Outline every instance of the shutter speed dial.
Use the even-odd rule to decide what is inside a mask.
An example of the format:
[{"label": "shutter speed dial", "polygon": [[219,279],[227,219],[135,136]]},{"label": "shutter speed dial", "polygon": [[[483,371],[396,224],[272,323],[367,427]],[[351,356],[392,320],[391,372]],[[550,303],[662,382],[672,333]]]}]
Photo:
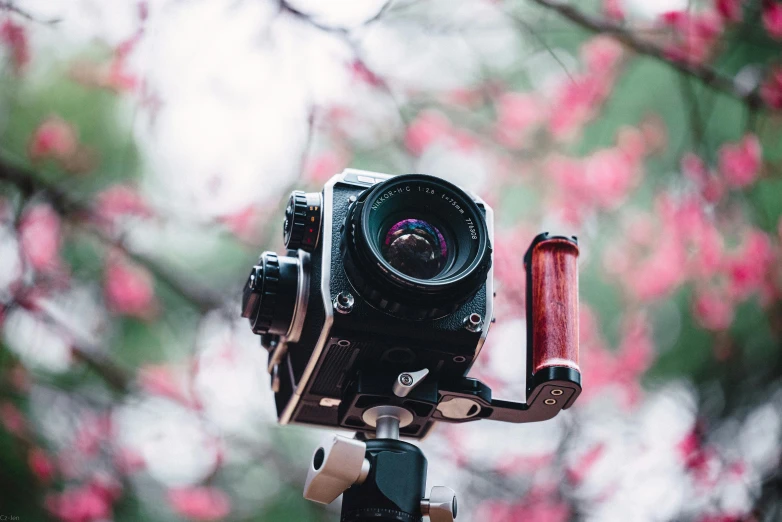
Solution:
[{"label": "shutter speed dial", "polygon": [[283,228],[284,243],[287,249],[292,250],[301,249],[311,253],[317,246],[321,225],[322,203],[320,193],[306,193],[302,191],[294,191],[291,195],[285,213]]}]

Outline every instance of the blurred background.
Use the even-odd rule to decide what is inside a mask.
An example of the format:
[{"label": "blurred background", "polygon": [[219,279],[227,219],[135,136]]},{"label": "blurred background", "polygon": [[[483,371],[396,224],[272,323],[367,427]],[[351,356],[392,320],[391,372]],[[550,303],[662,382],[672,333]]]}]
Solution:
[{"label": "blurred background", "polygon": [[543,229],[580,236],[581,348],[584,391],[576,406],[550,422],[528,425],[482,423],[439,427],[420,445],[429,459],[429,485],[447,485],[458,492],[462,522],[654,521],[782,521],[782,272],[782,3],[775,0],[608,0],[602,1],[492,0],[330,0],[17,0],[0,4],[0,519],[25,521],[337,521],[340,506],[320,507],[302,499],[301,488],[319,430],[277,426],[264,352],[239,313],[239,292],[261,249],[281,249],[283,205],[292,188],[315,191],[346,166],[392,173],[422,172],[442,176],[482,195],[496,210],[496,323],[472,375],[492,386],[497,397],[524,399],[524,253],[533,236]]}]

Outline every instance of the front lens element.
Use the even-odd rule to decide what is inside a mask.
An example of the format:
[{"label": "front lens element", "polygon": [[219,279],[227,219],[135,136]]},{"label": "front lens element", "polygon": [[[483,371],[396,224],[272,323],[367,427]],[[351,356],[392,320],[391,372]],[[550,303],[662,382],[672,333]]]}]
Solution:
[{"label": "front lens element", "polygon": [[404,219],[391,226],[386,235],[381,247],[383,258],[393,267],[405,274],[418,279],[431,279],[440,273],[448,257],[448,249],[446,241],[439,229],[427,222],[419,219]]}]

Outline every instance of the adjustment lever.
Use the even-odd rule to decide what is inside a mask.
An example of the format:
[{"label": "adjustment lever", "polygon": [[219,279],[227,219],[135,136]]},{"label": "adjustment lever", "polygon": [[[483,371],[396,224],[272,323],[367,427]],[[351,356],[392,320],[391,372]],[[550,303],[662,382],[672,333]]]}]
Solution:
[{"label": "adjustment lever", "polygon": [[399,375],[393,385],[393,393],[397,396],[401,398],[405,397],[410,394],[413,390],[429,373],[428,369],[425,368],[416,372],[405,372]]}]

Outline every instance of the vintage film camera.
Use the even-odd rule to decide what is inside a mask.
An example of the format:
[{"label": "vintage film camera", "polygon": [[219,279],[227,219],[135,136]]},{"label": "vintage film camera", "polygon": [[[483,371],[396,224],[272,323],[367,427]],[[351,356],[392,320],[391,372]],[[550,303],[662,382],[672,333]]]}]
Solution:
[{"label": "vintage film camera", "polygon": [[[372,440],[351,445],[342,436],[316,451],[305,496],[327,503],[352,484],[382,480],[380,466],[371,466],[379,452],[418,454],[418,475],[425,477],[425,460],[416,447],[394,439],[424,437],[436,422],[466,422],[487,419],[518,423],[546,420],[572,405],[582,389],[578,358],[578,316],[577,241],[573,238],[540,234],[523,257],[527,275],[527,337],[526,403],[495,400],[486,384],[466,376],[484,344],[492,321],[494,291],[492,273],[493,211],[484,202],[445,180],[421,174],[391,175],[348,169],[328,181],[322,193],[293,192],[284,215],[285,256],[265,251],[251,272],[243,292],[242,313],[269,352],[269,370],[280,424],[305,424],[355,431]],[[420,506],[389,498],[387,486],[384,493],[361,494],[363,506],[351,520],[361,520],[361,509],[385,509],[418,519],[430,510],[429,499]],[[340,480],[328,475],[333,467],[353,470]],[[373,520],[409,520],[400,514],[381,518],[379,512],[366,515]]]}]

